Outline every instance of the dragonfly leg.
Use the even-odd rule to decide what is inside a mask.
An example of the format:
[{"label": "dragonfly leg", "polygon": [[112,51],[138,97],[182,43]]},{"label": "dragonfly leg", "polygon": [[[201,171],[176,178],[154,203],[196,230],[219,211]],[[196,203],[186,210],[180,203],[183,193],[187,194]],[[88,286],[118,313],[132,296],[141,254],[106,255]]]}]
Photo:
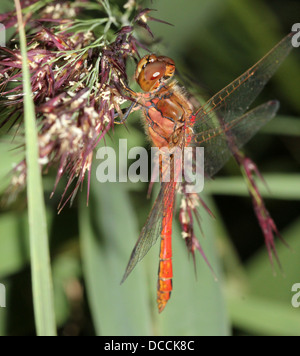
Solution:
[{"label": "dragonfly leg", "polygon": [[120,117],[120,121],[115,120],[114,123],[117,124],[124,124],[128,118],[129,117],[130,113],[138,109],[137,105],[139,104],[136,102],[132,102],[132,103],[126,111],[125,114],[118,113],[115,115],[115,119],[119,117]]}]

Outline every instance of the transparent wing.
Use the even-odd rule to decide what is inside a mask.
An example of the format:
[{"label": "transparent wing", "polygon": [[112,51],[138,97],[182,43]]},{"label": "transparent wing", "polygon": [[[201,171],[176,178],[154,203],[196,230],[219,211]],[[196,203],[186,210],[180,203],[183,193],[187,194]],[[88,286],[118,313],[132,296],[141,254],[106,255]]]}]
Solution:
[{"label": "transparent wing", "polygon": [[[205,173],[209,176],[214,175],[226,162],[231,155],[234,147],[240,148],[266,123],[274,117],[279,107],[278,102],[274,101],[264,104],[244,115],[252,103],[292,49],[291,39],[293,34],[289,34],[260,61],[241,76],[217,94],[198,110],[189,123],[193,128],[193,134],[189,134],[188,140],[191,146],[205,146]],[[175,186],[173,182],[163,184],[145,225],[134,248],[122,280],[123,283],[136,265],[147,253],[161,235],[163,218],[174,206]]]},{"label": "transparent wing", "polygon": [[250,140],[260,129],[263,126],[273,118],[278,110],[279,106],[279,102],[275,101],[271,101],[256,108],[242,116],[232,121],[217,129],[209,129],[209,128],[202,133],[202,142],[199,138],[199,145],[204,148],[204,168],[205,174],[209,177],[213,176],[228,161],[235,149],[240,148]]},{"label": "transparent wing", "polygon": [[128,264],[124,275],[121,283],[123,283],[139,261],[147,254],[150,249],[157,241],[160,236],[161,236],[162,228],[163,217],[167,214],[169,210],[174,208],[174,197],[176,188],[176,184],[172,181],[167,183],[162,183],[160,191],[158,196],[148,217],[147,221],[142,230],[138,240],[133,250]]},{"label": "transparent wing", "polygon": [[198,110],[192,119],[191,123],[194,132],[191,136],[191,145],[201,146],[205,146],[205,171],[208,176],[214,175],[226,162],[231,154],[226,133],[231,128],[236,127],[233,135],[239,147],[243,146],[259,129],[275,115],[278,105],[276,102],[271,102],[243,117],[241,116],[245,113],[284,60],[293,48],[291,40],[294,34],[292,32],[280,42],[265,56],[260,61],[238,78],[214,96],[204,105]]}]

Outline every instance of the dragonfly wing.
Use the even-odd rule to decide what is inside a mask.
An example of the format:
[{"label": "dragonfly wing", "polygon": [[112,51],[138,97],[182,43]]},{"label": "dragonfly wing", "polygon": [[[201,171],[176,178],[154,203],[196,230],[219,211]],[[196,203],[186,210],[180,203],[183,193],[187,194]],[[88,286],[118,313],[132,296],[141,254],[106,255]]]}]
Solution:
[{"label": "dragonfly wing", "polygon": [[[292,39],[293,33],[291,33],[280,42],[265,56],[251,68],[230,84],[214,96],[196,112],[194,117],[193,130],[191,145],[202,146],[202,145],[210,147],[214,145],[216,159],[215,161],[208,162],[208,156],[212,156],[206,152],[207,161],[206,168],[206,172],[210,177],[217,172],[227,161],[230,150],[226,144],[226,135],[221,133],[225,126],[229,127],[236,122],[240,122],[239,127],[243,134],[243,138],[247,141],[247,132],[252,136],[256,131],[253,124],[248,120],[242,119],[242,122],[238,119],[248,110],[250,106],[262,90],[265,85],[273,75],[292,49]],[[246,142],[242,142],[242,137],[236,133],[235,138],[240,142],[239,147]],[[209,134],[211,138],[216,138],[210,143],[206,143],[209,139]],[[246,126],[242,131],[241,123]],[[253,120],[253,113],[250,118]]]},{"label": "dragonfly wing", "polygon": [[152,246],[156,243],[158,239],[161,235],[163,218],[169,210],[171,208],[170,205],[174,205],[174,182],[170,182],[161,184],[161,188],[158,196],[148,217],[147,221],[142,230],[138,240],[133,250],[128,264],[124,275],[121,283],[123,283],[139,261],[146,255]]},{"label": "dragonfly wing", "polygon": [[202,141],[198,142],[204,149],[204,169],[205,173],[209,178],[219,171],[231,156],[235,149],[239,149],[246,143],[268,122],[275,116],[279,108],[279,102],[275,101],[270,101],[248,112],[244,115],[232,121],[216,131],[216,129],[205,128],[207,129],[202,132]]}]

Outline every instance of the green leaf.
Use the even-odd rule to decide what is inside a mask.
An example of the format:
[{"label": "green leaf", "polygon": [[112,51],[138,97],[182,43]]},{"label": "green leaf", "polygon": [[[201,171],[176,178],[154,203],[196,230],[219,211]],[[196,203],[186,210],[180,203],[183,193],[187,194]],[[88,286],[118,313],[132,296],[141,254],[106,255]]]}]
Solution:
[{"label": "green leaf", "polygon": [[[284,275],[279,271],[276,276],[273,275],[271,266],[265,249],[263,248],[249,261],[246,267],[249,286],[249,291],[247,295],[236,293],[237,290],[229,289],[228,306],[229,304],[230,315],[235,326],[241,329],[255,334],[288,336],[289,335],[300,336],[300,311],[292,307],[291,300],[293,295],[292,290],[292,286],[299,281],[299,273],[300,265],[299,261],[300,245],[299,237],[300,233],[300,220],[299,220],[283,233],[283,237],[291,247],[291,250],[278,241],[276,245],[277,252],[283,268]],[[236,294],[240,294],[239,298]]]},{"label": "green leaf", "polygon": [[290,305],[292,296],[291,292],[292,284],[300,282],[299,274],[300,268],[300,261],[299,257],[300,251],[300,219],[282,233],[283,237],[291,248],[288,248],[279,241],[276,243],[276,247],[283,271],[283,274],[279,272],[277,276],[273,276],[269,260],[267,257],[267,252],[263,249],[257,253],[254,257],[252,257],[247,266],[247,270],[252,294],[258,297],[263,297],[271,300],[284,302],[286,305]]},{"label": "green leaf", "polygon": [[27,187],[28,205],[30,240],[31,262],[34,306],[37,334],[45,336],[56,335],[55,317],[54,308],[53,291],[47,231],[46,212],[44,201],[41,175],[39,163],[39,153],[34,103],[32,97],[30,74],[28,66],[27,47],[25,34],[20,4],[19,0],[15,0],[15,4],[17,12],[22,60],[23,85],[24,95],[24,111],[26,150],[27,176]]},{"label": "green leaf", "polygon": [[151,315],[148,302],[148,289],[144,266],[140,265],[132,276],[122,286],[120,283],[134,243],[139,234],[134,214],[131,207],[128,195],[121,184],[100,184],[94,178],[92,182],[91,201],[88,209],[85,205],[85,198],[81,199],[79,221],[84,273],[90,307],[97,335],[151,335]]},{"label": "green leaf", "polygon": [[[257,185],[264,199],[265,198],[279,199],[292,200],[300,200],[300,183],[299,185],[300,178],[300,174],[263,174],[264,179],[267,185],[268,189],[266,187],[258,178],[257,181]],[[242,177],[231,177],[225,178],[221,177],[206,183],[204,190],[207,194],[226,195],[248,196],[249,195],[245,181]]]},{"label": "green leaf", "polygon": [[262,299],[250,296],[236,297],[232,296],[228,298],[228,305],[230,313],[230,316],[235,326],[254,335],[261,334],[259,335],[276,336],[300,336],[300,315],[299,310],[291,308],[292,306],[266,299]]},{"label": "green leaf", "polygon": [[283,135],[290,136],[300,136],[300,118],[284,116],[279,115],[273,120],[266,125],[261,131],[261,132],[269,134]]}]

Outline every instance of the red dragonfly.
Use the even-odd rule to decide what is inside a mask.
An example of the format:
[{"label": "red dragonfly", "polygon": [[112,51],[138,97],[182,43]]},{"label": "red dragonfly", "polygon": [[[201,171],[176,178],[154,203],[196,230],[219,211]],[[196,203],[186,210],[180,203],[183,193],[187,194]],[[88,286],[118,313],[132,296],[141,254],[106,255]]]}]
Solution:
[{"label": "red dragonfly", "polygon": [[[247,112],[250,106],[266,84],[292,49],[291,40],[293,33],[286,37],[258,62],[252,67],[196,110],[176,82],[169,80],[173,77],[175,70],[175,64],[173,60],[165,56],[147,55],[141,59],[136,70],[135,79],[145,93],[136,93],[128,89],[134,101],[131,107],[141,108],[143,115],[143,119],[146,131],[154,146],[159,148],[188,147],[204,147],[204,165],[205,177],[211,177],[218,172],[230,157],[240,148],[265,124],[274,117],[280,105],[277,101],[271,101]],[[177,183],[174,173],[169,182],[161,184],[161,189],[132,253],[122,281],[123,283],[136,265],[147,253],[160,237],[161,241],[157,293],[158,311],[162,312],[171,296],[173,275],[172,270],[172,223],[174,211],[176,193],[184,188],[184,183]],[[191,211],[194,213],[199,202],[204,203],[193,194],[184,194],[181,210],[181,220],[184,234],[189,250],[194,254],[196,248],[205,256],[193,234]]]}]

